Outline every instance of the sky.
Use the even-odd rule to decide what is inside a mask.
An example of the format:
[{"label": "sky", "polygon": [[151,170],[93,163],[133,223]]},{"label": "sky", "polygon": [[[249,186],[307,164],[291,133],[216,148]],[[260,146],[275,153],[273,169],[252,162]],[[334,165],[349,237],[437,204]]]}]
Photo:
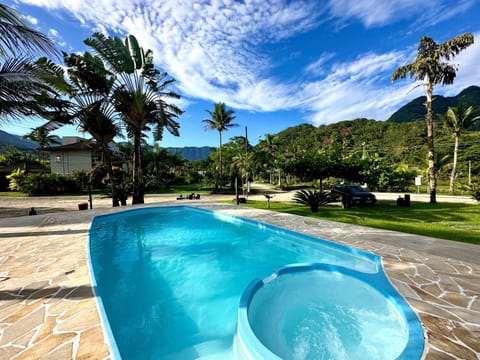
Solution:
[{"label": "sky", "polygon": [[[390,79],[395,69],[415,60],[419,39],[425,35],[440,43],[466,32],[472,32],[476,42],[452,60],[459,68],[453,85],[435,87],[434,95],[454,96],[467,86],[480,84],[480,0],[312,0],[308,1],[264,0],[131,0],[8,0],[1,2],[18,10],[34,28],[46,34],[55,41],[57,48],[68,53],[89,51],[82,41],[96,32],[123,38],[129,34],[134,35],[144,49],[153,49],[155,66],[175,79],[172,89],[182,96],[176,104],[185,112],[180,118],[180,138],[166,133],[159,146],[218,146],[218,131],[205,131],[204,119],[209,118],[208,110],[212,110],[216,102],[224,102],[228,108],[235,111],[235,123],[239,125],[223,133],[224,142],[234,136],[245,136],[246,129],[250,143],[255,144],[267,134],[275,134],[289,127],[304,123],[317,126],[358,118],[385,120],[400,107],[424,93],[424,88],[409,78],[392,83]],[[0,125],[0,129],[14,134],[23,135],[45,122],[39,119],[26,119],[20,122]],[[75,135],[89,138],[70,126],[54,131],[58,136]]]}]

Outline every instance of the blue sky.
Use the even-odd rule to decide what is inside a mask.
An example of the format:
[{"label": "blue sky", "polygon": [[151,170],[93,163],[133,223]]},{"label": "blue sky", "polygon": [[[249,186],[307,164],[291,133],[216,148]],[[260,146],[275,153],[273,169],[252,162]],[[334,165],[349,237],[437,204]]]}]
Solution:
[{"label": "blue sky", "polygon": [[[60,49],[69,53],[88,50],[82,41],[96,31],[122,37],[132,33],[142,46],[153,50],[155,65],[176,79],[174,90],[183,97],[178,104],[185,112],[180,118],[180,138],[165,134],[160,146],[218,146],[217,131],[205,131],[201,120],[207,117],[215,102],[222,101],[237,113],[235,123],[241,125],[224,133],[224,139],[244,134],[247,126],[249,141],[254,144],[267,133],[276,133],[288,127],[303,123],[319,125],[362,117],[384,120],[405,103],[423,94],[424,89],[408,79],[390,83],[390,76],[396,68],[414,60],[420,36],[427,35],[439,43],[465,32],[474,33],[476,42],[453,60],[459,67],[455,84],[435,87],[435,94],[453,96],[467,86],[480,84],[480,2],[473,0],[340,0],[318,1],[252,0],[239,1],[229,0],[199,0],[99,0],[93,1],[71,0],[9,0],[3,2],[25,15],[33,27],[50,36]],[[28,133],[30,128],[40,125],[42,120],[26,120],[22,122],[0,126],[2,130],[21,135]],[[55,131],[60,136],[77,134],[74,126]]]}]

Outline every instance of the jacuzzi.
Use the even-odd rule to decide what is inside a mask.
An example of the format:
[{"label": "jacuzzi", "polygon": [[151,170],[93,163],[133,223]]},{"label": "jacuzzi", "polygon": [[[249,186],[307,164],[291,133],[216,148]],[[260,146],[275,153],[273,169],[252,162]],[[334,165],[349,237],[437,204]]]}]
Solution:
[{"label": "jacuzzi", "polygon": [[325,264],[293,264],[280,268],[266,279],[252,281],[241,297],[238,313],[238,320],[233,349],[235,359],[370,359],[389,360],[387,359],[420,359],[423,352],[423,333],[419,320],[402,297],[396,291],[382,272],[374,273],[365,273],[343,267]]}]

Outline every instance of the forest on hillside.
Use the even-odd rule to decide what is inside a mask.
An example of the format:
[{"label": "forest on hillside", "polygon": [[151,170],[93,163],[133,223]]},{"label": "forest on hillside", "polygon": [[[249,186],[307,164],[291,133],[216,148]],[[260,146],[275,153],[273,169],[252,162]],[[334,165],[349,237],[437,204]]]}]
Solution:
[{"label": "forest on hillside", "polygon": [[[362,167],[372,167],[381,164],[388,166],[391,171],[402,168],[405,173],[409,173],[409,182],[413,186],[413,176],[423,175],[426,179],[427,159],[426,128],[424,120],[399,123],[388,121],[379,121],[368,119],[355,119],[328,125],[323,125],[316,127],[310,124],[304,124],[292,127],[273,135],[269,135],[255,147],[257,152],[268,147],[269,142],[271,151],[278,159],[276,163],[287,172],[299,175],[301,167],[289,166],[293,163],[298,164],[300,159],[322,155],[324,159],[326,154],[335,154],[336,163],[342,161],[338,159],[353,159],[362,160]],[[480,173],[480,132],[475,130],[466,130],[461,133],[458,154],[457,176],[456,183],[466,185],[469,179],[478,177]],[[454,140],[451,129],[444,122],[439,120],[435,124],[435,161],[440,182],[447,182],[452,168],[454,147]],[[327,160],[322,160],[316,165],[322,167],[322,162]],[[368,172],[370,169],[360,169],[359,171]],[[353,166],[349,171],[356,171]]]}]

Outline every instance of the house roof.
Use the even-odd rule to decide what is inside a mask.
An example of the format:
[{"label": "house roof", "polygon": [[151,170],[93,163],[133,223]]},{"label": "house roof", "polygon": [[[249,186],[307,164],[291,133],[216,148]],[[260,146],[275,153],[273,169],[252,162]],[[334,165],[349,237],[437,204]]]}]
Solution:
[{"label": "house roof", "polygon": [[54,152],[55,151],[79,151],[92,150],[93,148],[92,144],[88,141],[86,140],[82,140],[80,141],[75,143],[64,145],[40,148],[39,150],[46,151]]}]

